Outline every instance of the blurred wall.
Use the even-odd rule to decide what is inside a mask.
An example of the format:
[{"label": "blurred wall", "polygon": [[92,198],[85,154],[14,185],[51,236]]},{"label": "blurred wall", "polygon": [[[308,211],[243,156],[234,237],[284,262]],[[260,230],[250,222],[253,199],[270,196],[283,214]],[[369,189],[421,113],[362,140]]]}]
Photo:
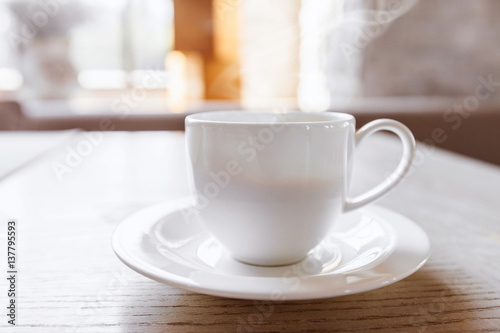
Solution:
[{"label": "blurred wall", "polygon": [[[392,22],[383,33],[372,41],[365,49],[361,75],[363,82],[361,94],[366,97],[379,96],[424,95],[456,96],[473,94],[479,77],[488,78],[491,74],[493,81],[500,81],[500,27],[498,21],[500,13],[500,0],[420,0],[406,13]],[[494,94],[500,96],[500,88]]]}]

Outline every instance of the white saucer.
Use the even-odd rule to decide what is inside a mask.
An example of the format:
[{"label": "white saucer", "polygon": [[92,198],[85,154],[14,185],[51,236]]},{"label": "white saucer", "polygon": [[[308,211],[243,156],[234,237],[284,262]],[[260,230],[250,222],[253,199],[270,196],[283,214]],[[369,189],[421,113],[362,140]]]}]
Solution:
[{"label": "white saucer", "polygon": [[265,300],[291,300],[325,298],[361,292],[379,288],[403,279],[418,270],[429,257],[430,243],[424,231],[410,219],[388,209],[373,205],[342,216],[329,236],[302,261],[294,265],[277,267],[261,267],[244,264],[233,259],[205,229],[195,216],[185,219],[185,210],[192,202],[191,197],[146,208],[124,220],[115,231],[112,243],[115,253],[124,263],[137,272],[157,281],[191,291],[223,297]]}]

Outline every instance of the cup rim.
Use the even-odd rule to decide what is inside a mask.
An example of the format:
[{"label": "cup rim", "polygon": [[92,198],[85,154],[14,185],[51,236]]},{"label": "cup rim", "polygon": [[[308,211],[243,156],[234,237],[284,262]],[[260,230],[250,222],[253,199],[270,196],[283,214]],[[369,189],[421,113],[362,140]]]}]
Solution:
[{"label": "cup rim", "polygon": [[[185,120],[186,125],[202,124],[221,125],[248,125],[259,126],[277,124],[275,123],[284,124],[288,126],[301,125],[318,125],[335,124],[347,122],[354,122],[355,119],[353,115],[346,113],[328,111],[322,112],[308,112],[296,111],[281,113],[266,111],[234,110],[228,110],[226,111],[209,111],[192,114],[187,116]],[[251,115],[259,115],[263,117],[274,117],[274,120],[262,121],[252,121],[244,120],[241,116],[239,120],[234,116]],[[312,119],[310,120],[300,120],[284,121],[277,117],[285,117],[287,116],[297,116]],[[221,118],[225,116],[230,119]]]}]

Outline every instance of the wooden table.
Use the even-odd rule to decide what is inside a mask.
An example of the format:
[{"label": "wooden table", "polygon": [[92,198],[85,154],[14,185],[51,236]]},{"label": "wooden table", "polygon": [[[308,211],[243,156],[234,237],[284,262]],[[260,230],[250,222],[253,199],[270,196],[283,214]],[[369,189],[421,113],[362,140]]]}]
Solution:
[{"label": "wooden table", "polygon": [[[152,281],[130,270],[115,257],[110,242],[114,229],[128,215],[152,204],[188,195],[183,132],[122,132],[90,133],[76,132],[70,138],[63,136],[57,147],[41,152],[39,148],[25,147],[27,135],[2,133],[1,140],[8,140],[29,156],[43,155],[0,181],[0,265],[6,272],[5,235],[8,218],[16,218],[18,225],[18,271],[16,328],[7,324],[6,310],[2,310],[0,328],[1,332],[192,332],[333,331],[364,332],[370,330],[386,332],[500,331],[500,168],[443,151],[421,150],[410,176],[379,203],[414,219],[429,234],[432,245],[432,256],[424,267],[409,278],[386,287],[365,293],[329,299],[281,303],[259,302],[220,298],[192,293]],[[380,136],[367,141],[358,153],[353,192],[360,191],[386,175],[398,159],[399,145],[393,137]],[[0,284],[0,309],[8,305],[6,279],[2,277]],[[20,158],[6,152],[0,151],[0,159]],[[79,149],[86,154],[79,159],[71,154]],[[60,172],[68,157],[73,165]],[[32,132],[31,140],[38,141]]]}]

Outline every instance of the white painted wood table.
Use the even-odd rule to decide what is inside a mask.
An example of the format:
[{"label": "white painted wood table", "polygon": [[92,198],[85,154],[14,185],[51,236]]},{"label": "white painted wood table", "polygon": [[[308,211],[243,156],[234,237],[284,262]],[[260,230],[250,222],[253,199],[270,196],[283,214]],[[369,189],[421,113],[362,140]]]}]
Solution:
[{"label": "white painted wood table", "polygon": [[[370,330],[388,332],[500,331],[500,168],[440,150],[420,154],[411,175],[379,203],[413,219],[428,233],[432,244],[432,254],[425,266],[410,277],[387,287],[359,294],[320,300],[277,303],[218,298],[189,292],[152,281],[130,270],[115,257],[110,242],[114,229],[125,217],[149,205],[188,195],[183,132],[117,132],[84,134],[80,132],[61,140],[56,148],[44,152],[42,157],[20,169],[12,170],[0,183],[0,221],[1,249],[0,266],[6,275],[5,235],[8,218],[18,219],[18,273],[16,327],[7,324],[7,284],[5,278],[0,279],[0,332],[187,332],[334,331],[363,332]],[[353,192],[360,191],[387,174],[398,159],[398,142],[392,137],[380,136],[367,141],[358,154]],[[37,143],[36,134],[2,133],[1,137],[13,146],[0,152],[0,158],[27,160],[26,156],[39,156],[38,148],[25,146],[26,138]],[[86,155],[78,157],[72,153],[79,149]],[[2,164],[19,167],[15,162]],[[9,154],[17,146],[19,153]]]}]

